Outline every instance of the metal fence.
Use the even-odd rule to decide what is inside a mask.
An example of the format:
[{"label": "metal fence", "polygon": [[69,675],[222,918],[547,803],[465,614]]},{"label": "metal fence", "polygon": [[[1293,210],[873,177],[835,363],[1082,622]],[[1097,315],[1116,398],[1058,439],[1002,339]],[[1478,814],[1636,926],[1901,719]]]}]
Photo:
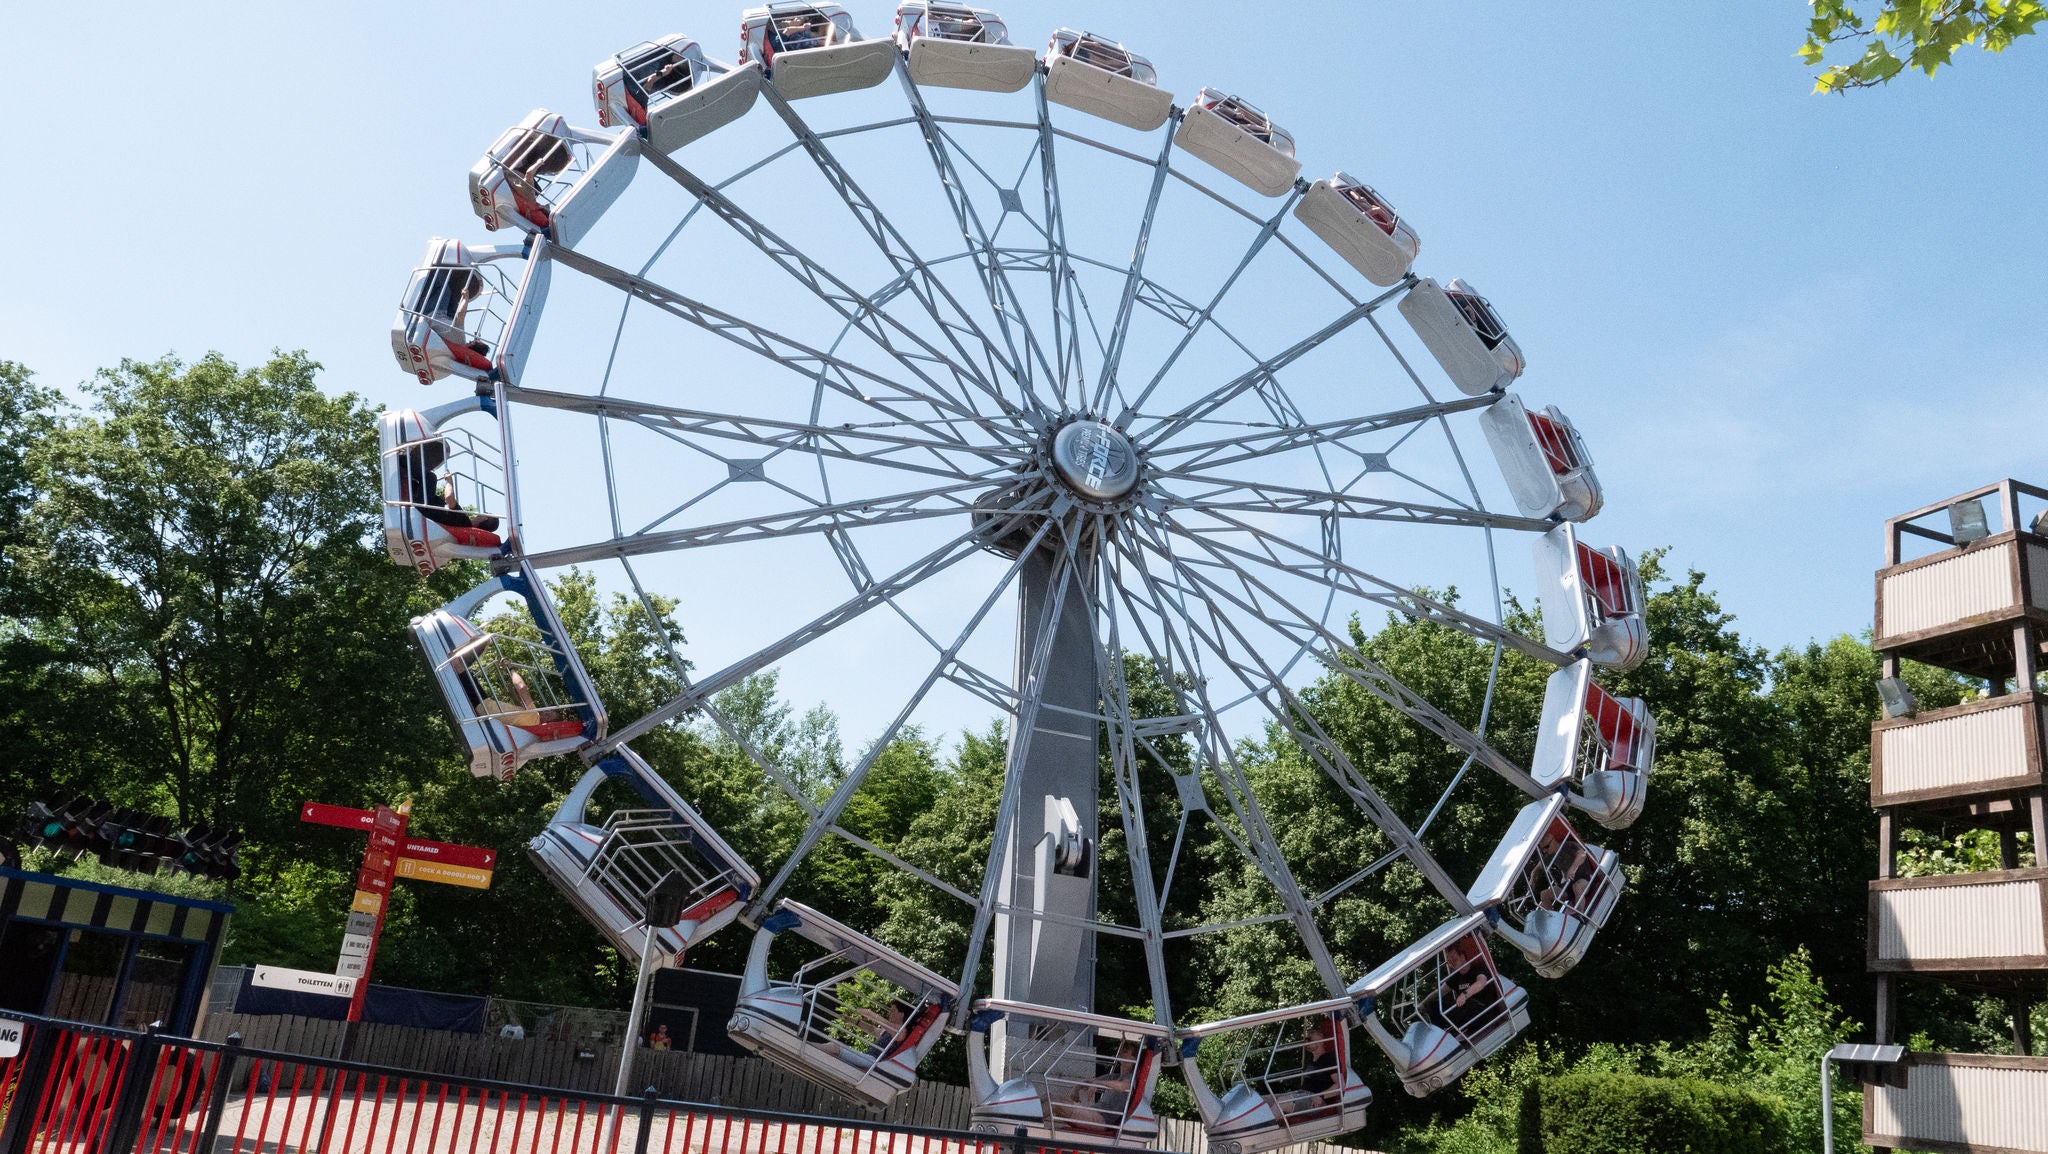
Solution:
[{"label": "metal fence", "polygon": [[0,1154],[527,1154],[896,1154],[1109,1154],[1111,1147],[1044,1145],[1022,1138],[751,1110],[665,1099],[652,1092],[638,1099],[420,1072],[360,1062],[312,1058],[241,1045],[111,1029],[30,1016],[20,1054],[0,1062]]}]

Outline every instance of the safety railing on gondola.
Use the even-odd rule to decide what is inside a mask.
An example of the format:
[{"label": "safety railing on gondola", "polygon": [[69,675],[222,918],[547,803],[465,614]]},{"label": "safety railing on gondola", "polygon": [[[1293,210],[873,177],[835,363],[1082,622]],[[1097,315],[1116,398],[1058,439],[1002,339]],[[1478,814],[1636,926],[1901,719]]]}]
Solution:
[{"label": "safety railing on gondola", "polygon": [[1112,1147],[1042,1144],[1027,1138],[749,1110],[661,1099],[651,1090],[640,1099],[580,1093],[252,1049],[235,1037],[219,1043],[14,1014],[25,1026],[19,1054],[0,1060],[0,1154],[623,1154],[1087,1154],[1108,1154]]}]

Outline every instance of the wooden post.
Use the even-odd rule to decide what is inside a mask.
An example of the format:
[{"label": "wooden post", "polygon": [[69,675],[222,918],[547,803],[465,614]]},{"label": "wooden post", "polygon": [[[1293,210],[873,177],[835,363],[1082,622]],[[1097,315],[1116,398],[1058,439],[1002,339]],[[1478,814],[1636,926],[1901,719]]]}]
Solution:
[{"label": "wooden post", "polygon": [[2034,635],[2034,627],[2030,621],[2022,620],[2014,624],[2015,670],[2015,688],[2023,692],[2034,689],[2038,666],[2037,640]]},{"label": "wooden post", "polygon": [[2007,477],[1998,484],[1999,505],[2005,531],[2017,531],[2023,528],[2020,518],[2017,489],[2013,479]]},{"label": "wooden post", "polygon": [[2048,802],[2044,802],[2044,790],[2034,790],[2027,798],[2036,868],[2048,865]]},{"label": "wooden post", "polygon": [[1873,1034],[1875,1044],[1882,1045],[1891,1044],[1893,1035],[1897,1032],[1896,1013],[1897,1007],[1891,974],[1878,974],[1876,978],[1876,1015]]},{"label": "wooden post", "polygon": [[1895,838],[1893,810],[1889,806],[1878,810],[1878,879],[1888,879],[1894,877]]}]

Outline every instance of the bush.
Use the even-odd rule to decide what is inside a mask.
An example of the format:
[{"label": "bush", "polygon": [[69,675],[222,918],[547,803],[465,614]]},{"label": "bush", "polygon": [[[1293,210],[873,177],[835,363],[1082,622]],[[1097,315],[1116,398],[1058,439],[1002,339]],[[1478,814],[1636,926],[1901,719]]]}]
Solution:
[{"label": "bush", "polygon": [[1738,1088],[1697,1079],[1657,1078],[1630,1074],[1578,1073],[1534,1081],[1525,1091],[1520,1122],[1520,1154],[1789,1154],[1787,1110],[1779,1099]]}]

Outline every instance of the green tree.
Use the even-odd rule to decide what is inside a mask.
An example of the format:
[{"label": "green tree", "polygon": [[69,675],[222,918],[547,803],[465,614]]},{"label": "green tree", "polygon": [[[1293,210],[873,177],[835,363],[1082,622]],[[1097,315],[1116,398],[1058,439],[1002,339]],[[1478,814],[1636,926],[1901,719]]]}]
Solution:
[{"label": "green tree", "polygon": [[51,626],[49,619],[61,588],[78,584],[49,555],[47,533],[38,512],[47,491],[46,471],[40,467],[37,449],[71,420],[70,409],[55,391],[37,385],[30,370],[14,362],[0,361],[0,684],[7,691],[0,695],[0,803],[14,809],[34,796],[95,779],[105,765],[120,758],[119,744],[103,723],[116,704],[110,671],[92,660],[92,649],[71,631]]},{"label": "green tree", "polygon": [[[1816,78],[1815,91],[1822,94],[1885,84],[1909,66],[1931,76],[1950,63],[1963,46],[1975,43],[1987,52],[2000,53],[2020,37],[2031,34],[2048,13],[2048,6],[2037,0],[1879,0],[1875,8],[1858,0],[1810,0],[1811,16],[1799,55],[1807,65],[1826,65]],[[1854,58],[1838,60],[1845,51]],[[1826,63],[1832,54],[1839,62]]]},{"label": "green tree", "polygon": [[58,602],[44,628],[67,641],[79,664],[119,690],[99,722],[121,743],[127,792],[167,806],[181,822],[206,820],[269,829],[293,822],[300,792],[398,780],[416,773],[433,708],[417,665],[393,639],[418,601],[417,584],[365,547],[376,509],[374,423],[356,397],[326,397],[315,384],[316,365],[301,354],[283,354],[257,369],[241,369],[215,354],[196,362],[125,362],[88,385],[92,411],[49,432],[31,453],[47,487],[36,512],[48,554],[47,585]]}]

